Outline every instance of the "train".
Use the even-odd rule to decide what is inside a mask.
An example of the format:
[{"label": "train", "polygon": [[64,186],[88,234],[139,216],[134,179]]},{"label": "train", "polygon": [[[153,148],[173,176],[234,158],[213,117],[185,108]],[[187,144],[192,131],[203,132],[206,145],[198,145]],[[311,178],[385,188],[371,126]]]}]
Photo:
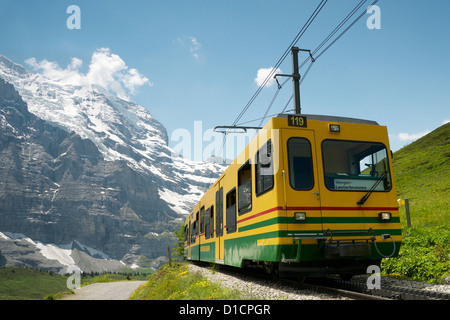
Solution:
[{"label": "train", "polygon": [[394,180],[392,159],[393,154],[390,149],[387,128],[374,121],[354,118],[320,115],[290,114],[279,114],[269,120],[237,157],[203,195],[184,221],[184,255],[187,260],[213,263],[241,268],[255,266],[263,268],[266,272],[283,277],[323,277],[334,273],[346,280],[357,274],[366,274],[370,266],[379,266],[382,259],[397,256],[402,242],[401,226]]}]

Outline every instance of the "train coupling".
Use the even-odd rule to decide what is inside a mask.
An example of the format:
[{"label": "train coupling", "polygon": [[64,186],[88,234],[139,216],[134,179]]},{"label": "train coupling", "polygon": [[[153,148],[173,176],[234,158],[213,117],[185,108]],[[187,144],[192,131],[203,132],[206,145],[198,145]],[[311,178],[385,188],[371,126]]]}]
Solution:
[{"label": "train coupling", "polygon": [[[366,230],[340,231],[333,231],[329,229],[324,233],[329,237],[325,243],[325,248],[324,252],[325,258],[329,259],[333,259],[343,257],[349,258],[368,257],[371,255],[371,246],[369,241],[375,241],[374,233],[372,228]],[[349,238],[342,239],[341,236],[349,236]],[[341,238],[338,239],[333,239],[333,236],[337,236]],[[367,238],[361,238],[361,235],[367,235]]]}]

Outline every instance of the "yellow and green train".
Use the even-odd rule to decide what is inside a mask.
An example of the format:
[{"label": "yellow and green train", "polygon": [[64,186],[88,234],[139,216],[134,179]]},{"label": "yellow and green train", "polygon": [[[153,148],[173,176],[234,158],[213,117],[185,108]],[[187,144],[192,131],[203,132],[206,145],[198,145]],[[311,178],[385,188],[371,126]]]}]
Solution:
[{"label": "yellow and green train", "polygon": [[344,277],[366,273],[368,266],[380,264],[382,258],[393,257],[398,254],[402,239],[387,128],[372,121],[330,116],[280,114],[269,121],[201,198],[185,220],[185,256],[188,260],[209,262],[239,267],[251,265],[261,265],[269,272],[275,272],[282,276],[322,276],[328,274],[339,274]]}]

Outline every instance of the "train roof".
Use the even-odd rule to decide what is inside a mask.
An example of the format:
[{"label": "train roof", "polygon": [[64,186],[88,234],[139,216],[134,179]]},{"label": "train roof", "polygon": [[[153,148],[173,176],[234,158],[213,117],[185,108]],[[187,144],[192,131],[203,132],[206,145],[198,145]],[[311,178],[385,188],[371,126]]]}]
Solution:
[{"label": "train roof", "polygon": [[[360,119],[355,118],[343,117],[336,116],[322,115],[305,114],[297,115],[299,116],[303,116],[310,120],[324,121],[333,122],[349,123],[362,124],[375,125],[379,125],[376,121]],[[278,114],[277,118],[289,118],[287,117],[294,115],[292,114]]]}]

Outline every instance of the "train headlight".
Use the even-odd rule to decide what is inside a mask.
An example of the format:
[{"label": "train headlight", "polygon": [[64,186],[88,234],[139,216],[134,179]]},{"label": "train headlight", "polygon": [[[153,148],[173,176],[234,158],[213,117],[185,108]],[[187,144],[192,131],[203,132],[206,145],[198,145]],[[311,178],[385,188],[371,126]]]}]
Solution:
[{"label": "train headlight", "polygon": [[392,216],[390,212],[380,212],[378,216],[380,221],[383,222],[389,222],[391,220]]},{"label": "train headlight", "polygon": [[297,221],[306,221],[306,213],[304,212],[295,212],[294,215],[294,219]]},{"label": "train headlight", "polygon": [[330,124],[329,127],[330,132],[340,132],[340,125],[334,124]]}]

